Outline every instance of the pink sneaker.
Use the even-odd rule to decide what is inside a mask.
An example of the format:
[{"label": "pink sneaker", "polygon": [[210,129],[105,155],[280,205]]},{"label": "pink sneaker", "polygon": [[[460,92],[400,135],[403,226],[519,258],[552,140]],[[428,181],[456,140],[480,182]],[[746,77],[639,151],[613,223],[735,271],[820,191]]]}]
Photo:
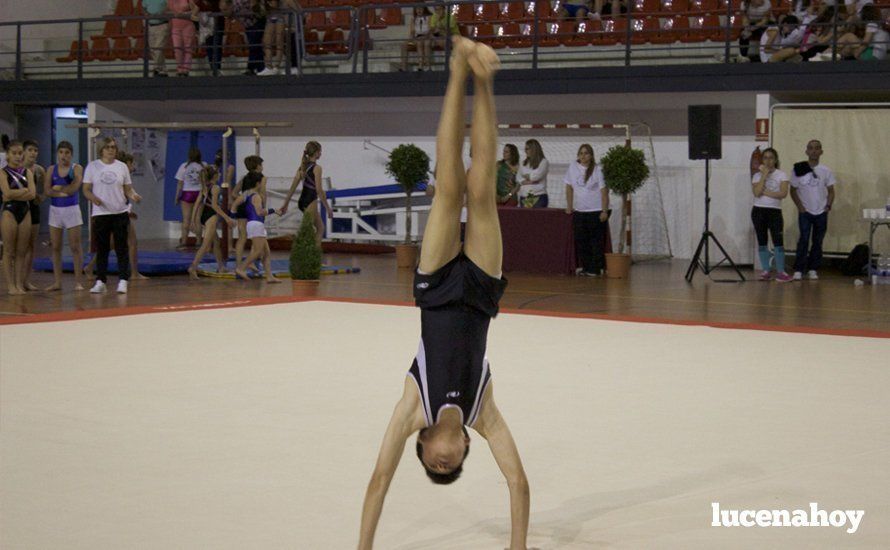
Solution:
[{"label": "pink sneaker", "polygon": [[760,281],[769,281],[773,278],[770,271],[761,271],[758,277],[759,282]]},{"label": "pink sneaker", "polygon": [[780,272],[775,276],[775,280],[780,283],[790,282],[793,281],[793,277],[784,272]]}]

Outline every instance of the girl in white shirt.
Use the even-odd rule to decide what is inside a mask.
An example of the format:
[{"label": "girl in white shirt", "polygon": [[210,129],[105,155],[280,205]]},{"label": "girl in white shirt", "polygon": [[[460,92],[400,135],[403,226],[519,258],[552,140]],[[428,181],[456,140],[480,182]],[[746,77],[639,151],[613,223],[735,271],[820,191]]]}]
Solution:
[{"label": "girl in white shirt", "polygon": [[[179,243],[180,248],[186,246],[189,233],[192,210],[197,200],[201,190],[200,174],[204,167],[199,148],[190,148],[188,155],[188,160],[179,167],[175,176],[177,181],[176,198],[176,203],[180,205],[182,217],[181,232]],[[196,231],[200,245],[200,231]]]},{"label": "girl in white shirt", "polygon": [[413,9],[411,22],[408,27],[409,31],[409,36],[407,41],[402,44],[402,61],[400,71],[407,71],[407,66],[409,48],[414,47],[420,58],[420,62],[418,70],[423,71],[424,67],[431,71],[432,47],[432,36],[430,30],[430,18],[432,14],[427,7],[418,6]]},{"label": "girl in white shirt", "polygon": [[526,142],[525,151],[526,157],[519,169],[517,180],[520,186],[519,193],[519,202],[521,207],[530,208],[546,208],[549,203],[547,191],[547,177],[549,170],[549,163],[545,157],[542,147],[537,140],[531,139]]},{"label": "girl in white shirt", "polygon": [[604,240],[608,220],[609,196],[600,167],[596,164],[593,149],[589,144],[582,144],[578,151],[577,161],[570,165],[564,179],[567,204],[566,213],[573,215],[573,231],[577,258],[581,265],[579,275],[592,276],[599,276],[605,267]]},{"label": "girl in white shirt", "polygon": [[755,198],[751,216],[755,230],[758,244],[758,253],[761,265],[760,281],[768,281],[772,279],[771,270],[771,256],[768,246],[768,237],[772,239],[774,249],[776,274],[774,278],[778,282],[788,282],[793,279],[784,270],[784,250],[783,231],[784,225],[781,202],[788,194],[790,185],[788,176],[779,169],[778,153],[772,148],[768,148],[763,151],[761,169],[752,177],[752,191]]}]

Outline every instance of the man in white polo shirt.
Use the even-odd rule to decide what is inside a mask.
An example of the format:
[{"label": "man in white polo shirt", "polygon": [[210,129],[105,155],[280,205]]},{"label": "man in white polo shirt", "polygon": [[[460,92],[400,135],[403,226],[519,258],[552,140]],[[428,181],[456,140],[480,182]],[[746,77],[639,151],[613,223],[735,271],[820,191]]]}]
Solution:
[{"label": "man in white polo shirt", "polygon": [[[806,150],[808,160],[794,164],[791,180],[791,196],[799,211],[798,220],[800,235],[797,245],[793,279],[801,280],[805,272],[808,280],[817,280],[822,258],[822,242],[827,229],[828,214],[835,199],[835,176],[829,168],[818,163],[823,153],[821,141],[813,139],[808,142]],[[809,246],[812,232],[812,247]]]}]

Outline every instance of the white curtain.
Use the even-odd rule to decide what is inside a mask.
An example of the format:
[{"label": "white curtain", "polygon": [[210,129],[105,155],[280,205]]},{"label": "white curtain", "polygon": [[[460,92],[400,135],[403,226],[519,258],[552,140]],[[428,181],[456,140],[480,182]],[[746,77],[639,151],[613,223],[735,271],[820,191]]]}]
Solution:
[{"label": "white curtain", "polygon": [[[884,208],[890,194],[890,106],[860,108],[850,106],[834,108],[775,108],[773,114],[772,144],[779,154],[782,169],[790,176],[795,162],[806,160],[805,148],[810,139],[820,139],[824,152],[821,163],[831,168],[837,177],[835,202],[829,216],[829,224],[824,243],[825,252],[848,252],[858,243],[867,242],[869,224],[862,220],[862,210],[866,208]],[[785,235],[786,249],[794,250],[799,234],[797,223],[797,211],[792,200],[784,200]],[[875,236],[875,251],[890,253],[890,231],[880,227]]]}]

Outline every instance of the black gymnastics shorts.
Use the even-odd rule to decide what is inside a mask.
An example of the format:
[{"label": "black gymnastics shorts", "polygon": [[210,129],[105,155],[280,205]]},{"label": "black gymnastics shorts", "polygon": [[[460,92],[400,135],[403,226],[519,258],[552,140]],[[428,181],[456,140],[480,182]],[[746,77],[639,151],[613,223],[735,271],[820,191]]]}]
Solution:
[{"label": "black gymnastics shorts", "polygon": [[41,219],[41,215],[40,206],[38,203],[30,202],[30,211],[31,221],[32,225],[40,225]]},{"label": "black gymnastics shorts", "polygon": [[29,203],[24,201],[13,200],[11,201],[7,201],[2,204],[2,210],[10,212],[12,214],[17,225],[22,223],[27,215],[29,214]]},{"label": "black gymnastics shorts", "polygon": [[304,188],[302,191],[298,201],[298,207],[301,212],[304,212],[308,206],[318,198],[317,190],[312,189],[308,189]]},{"label": "black gymnastics shorts", "polygon": [[499,309],[498,303],[504,292],[508,282],[504,276],[499,279],[488,275],[461,252],[453,259],[432,274],[415,273],[413,291],[416,305],[422,309],[431,309],[454,306],[466,306],[477,310],[491,317],[495,317]]},{"label": "black gymnastics shorts", "polygon": [[216,212],[210,207],[204,206],[201,213],[200,218],[200,222],[202,225],[206,224],[208,220],[216,215]]}]

